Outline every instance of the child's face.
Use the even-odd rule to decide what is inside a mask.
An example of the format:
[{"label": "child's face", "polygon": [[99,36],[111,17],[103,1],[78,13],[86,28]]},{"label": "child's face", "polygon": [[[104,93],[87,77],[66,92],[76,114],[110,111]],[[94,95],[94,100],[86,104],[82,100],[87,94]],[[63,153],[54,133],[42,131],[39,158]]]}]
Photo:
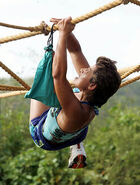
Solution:
[{"label": "child's face", "polygon": [[79,77],[77,77],[74,79],[74,83],[78,89],[79,88],[81,90],[87,90],[89,85],[90,85],[90,81],[93,77],[93,73],[95,69],[96,66],[91,66],[93,67],[85,68],[81,68],[80,71]]}]

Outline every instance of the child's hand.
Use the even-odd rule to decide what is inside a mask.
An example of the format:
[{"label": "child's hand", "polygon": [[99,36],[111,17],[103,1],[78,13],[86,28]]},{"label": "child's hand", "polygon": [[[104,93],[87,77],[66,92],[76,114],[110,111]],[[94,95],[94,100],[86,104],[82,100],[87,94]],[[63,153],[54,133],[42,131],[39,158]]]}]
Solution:
[{"label": "child's hand", "polygon": [[67,36],[71,33],[75,26],[75,25],[71,23],[72,18],[70,17],[68,17],[64,19],[60,19],[52,18],[50,21],[56,24],[57,24],[59,32],[64,35]]}]

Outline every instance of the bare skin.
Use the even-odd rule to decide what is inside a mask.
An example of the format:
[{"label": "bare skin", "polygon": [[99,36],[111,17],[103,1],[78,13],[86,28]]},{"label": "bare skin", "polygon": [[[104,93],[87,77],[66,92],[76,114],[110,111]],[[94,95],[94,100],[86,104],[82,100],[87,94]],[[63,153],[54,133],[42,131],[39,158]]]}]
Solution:
[{"label": "bare skin", "polygon": [[[92,78],[95,67],[90,67],[84,55],[83,54],[79,43],[73,34],[71,33],[75,26],[71,22],[71,17],[64,19],[58,19],[52,18],[50,21],[58,25],[59,36],[55,53],[53,61],[53,69],[52,73],[54,82],[55,91],[62,108],[57,118],[58,124],[63,131],[70,132],[74,132],[84,127],[89,124],[89,122],[93,119],[95,115],[93,110],[90,106],[85,104],[81,104],[80,101],[87,101],[83,94],[96,88],[96,84],[90,82],[91,77]],[[66,78],[67,66],[67,54],[66,52],[67,48],[71,56],[72,61],[77,72],[79,77],[74,80],[75,85],[80,89],[80,93],[74,94],[68,81]],[[49,108],[49,107],[36,100],[31,100],[30,115],[30,120],[40,115]]]}]

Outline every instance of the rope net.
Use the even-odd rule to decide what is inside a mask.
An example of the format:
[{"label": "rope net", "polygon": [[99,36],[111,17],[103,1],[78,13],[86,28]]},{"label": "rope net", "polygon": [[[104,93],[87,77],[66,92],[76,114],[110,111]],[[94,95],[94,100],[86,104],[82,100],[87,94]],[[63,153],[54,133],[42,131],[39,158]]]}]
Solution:
[{"label": "rope net", "polygon": [[[37,35],[42,34],[48,35],[51,30],[51,27],[47,25],[43,20],[40,25],[33,27],[18,26],[4,23],[0,22],[0,26],[4,26],[10,28],[26,30],[28,30],[28,32],[18,34],[18,35],[9,36],[4,38],[0,38],[0,44],[1,44],[12,41]],[[13,72],[6,66],[0,61],[0,66],[17,81],[22,85],[18,87],[16,86],[14,86],[0,85],[0,90],[3,91],[12,91],[14,92],[2,93],[0,94],[0,98],[4,98],[12,96],[21,95],[26,93],[30,88],[30,86],[26,83],[18,76]],[[72,20],[72,23],[75,24],[79,23],[104,12],[111,9],[116,7],[122,4],[126,5],[127,4],[130,2],[136,5],[140,6],[140,1],[136,0],[116,0],[103,6],[86,14],[76,18]],[[125,86],[136,81],[140,79],[140,75],[131,79],[127,80],[123,80],[131,74],[135,72],[139,72],[140,70],[140,65],[136,65],[138,66],[134,66],[119,70],[118,71],[120,74],[123,81],[122,82],[120,86],[120,88]],[[57,25],[55,25],[53,30],[57,30],[58,29]],[[73,85],[71,81],[71,85],[73,88]]]},{"label": "rope net", "polygon": [[[0,26],[3,26],[16,29],[28,30],[30,32],[21,33],[17,35],[10,36],[2,38],[0,38],[0,44],[21,39],[34,36],[36,35],[43,34],[48,35],[51,30],[51,27],[47,25],[43,20],[40,25],[33,27],[29,27],[13,25],[0,22]],[[79,23],[88,19],[104,12],[111,9],[116,7],[122,4],[126,5],[127,4],[130,2],[136,5],[140,6],[140,1],[136,0],[116,0],[103,6],[86,14],[76,18],[72,20],[72,23],[75,24]],[[54,30],[58,30],[57,26],[58,25],[54,26]]]}]

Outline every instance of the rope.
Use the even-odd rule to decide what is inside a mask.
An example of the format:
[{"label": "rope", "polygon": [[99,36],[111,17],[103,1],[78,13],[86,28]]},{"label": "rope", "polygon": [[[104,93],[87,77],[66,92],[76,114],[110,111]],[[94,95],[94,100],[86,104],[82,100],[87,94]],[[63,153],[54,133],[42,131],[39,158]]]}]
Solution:
[{"label": "rope", "polygon": [[1,93],[0,96],[0,98],[5,98],[18,95],[22,95],[26,93],[27,92],[29,91],[17,91],[15,92],[5,93]]},{"label": "rope", "polygon": [[[0,41],[1,44],[7,42],[20,39],[29,37],[37,35],[44,33],[46,36],[51,31],[51,27],[45,24],[44,20],[39,26],[31,27],[18,26],[4,23],[0,22],[0,26],[3,26],[18,29],[27,30],[31,32],[22,33],[17,35],[5,37],[6,38],[1,38]],[[0,61],[0,66],[9,74],[21,84],[22,84],[23,87],[9,86],[4,85],[0,85],[0,90],[17,91],[17,92],[8,93],[4,93],[0,94],[0,98],[4,98],[6,97],[24,94],[28,91],[23,90],[25,89],[29,90],[31,88],[20,78],[7,67],[1,62]],[[75,24],[79,23],[92,17],[102,13],[103,12],[111,9],[118,6],[123,3],[123,4],[127,4],[130,2],[140,6],[140,1],[136,0],[116,0],[112,2],[99,8],[84,15],[76,18],[72,20],[72,23]],[[128,76],[134,72],[139,71],[140,69],[140,65],[139,65],[126,72],[120,73],[122,79],[126,78]],[[140,76],[138,76],[134,78],[121,83],[120,88],[133,82],[140,79]],[[54,31],[58,29],[57,25],[55,25],[54,27]],[[73,86],[72,82],[71,85]],[[23,91],[18,91],[21,90]]]},{"label": "rope", "polygon": [[128,1],[136,5],[140,6],[140,1],[136,0],[130,0]]},{"label": "rope", "polygon": [[122,79],[126,78],[128,76],[134,72],[138,72],[140,69],[140,65],[138,65],[134,67],[130,70],[122,75],[121,78]]},{"label": "rope", "polygon": [[140,79],[140,75],[134,78],[121,83],[120,88],[125,86],[136,81]]},{"label": "rope", "polygon": [[[0,94],[0,98],[5,98],[19,95],[22,95],[28,92],[29,91],[24,91],[26,90],[22,91],[19,91],[7,93],[2,93]],[[127,85],[136,81],[140,79],[140,75],[134,78],[121,83],[120,88],[121,88]]]},{"label": "rope", "polygon": [[2,38],[0,38],[0,44],[6,43],[12,41],[18,40],[24,38],[30,37],[41,34],[43,33],[40,31],[37,32],[29,32],[21,33],[17,35],[10,36]]},{"label": "rope", "polygon": [[92,17],[102,13],[103,12],[111,9],[117,6],[118,6],[124,2],[123,0],[117,0],[115,1],[114,1],[99,8],[84,15],[76,18],[71,21],[73,22],[71,23],[76,24],[83,21],[88,19]]},{"label": "rope", "polygon": [[[120,75],[121,76],[122,76],[133,68],[137,66],[136,64],[135,66],[131,66],[130,68],[130,66],[125,68],[119,69],[118,70],[118,71]],[[138,69],[137,73],[139,71]]]},{"label": "rope", "polygon": [[30,88],[31,87],[27,84],[19,77],[14,73],[6,66],[0,61],[0,67],[1,67],[9,74],[16,80],[24,87],[25,87],[25,89],[29,90]]},{"label": "rope", "polygon": [[43,20],[39,26],[32,27],[28,27],[13,25],[0,22],[0,26],[2,26],[16,29],[27,30],[32,32],[35,31],[35,32],[40,31],[43,33],[45,31],[49,31],[47,30],[48,26]]},{"label": "rope", "polygon": [[[51,28],[52,27],[46,26],[41,26],[46,23],[42,22],[44,23],[40,26],[32,27],[24,27],[12,25],[4,24],[6,23],[1,23],[1,25],[9,27],[12,26],[13,28],[20,29],[24,29],[29,30],[34,32],[29,32],[16,35],[3,38],[0,39],[0,44],[24,38],[33,36],[44,33],[44,29],[46,33],[46,34],[50,32]],[[112,2],[97,9],[86,14],[76,18],[71,21],[73,22],[71,23],[76,24],[83,21],[88,19],[92,17],[102,13],[103,12],[111,9],[115,7],[120,5],[120,4],[124,3],[124,0],[116,0]],[[58,29],[57,25],[55,25],[54,28],[54,30],[57,30]]]},{"label": "rope", "polygon": [[0,39],[0,44],[12,41],[17,40],[24,38],[25,38],[37,35],[44,33],[46,35],[50,34],[49,33],[48,29],[49,31],[49,29],[47,24],[43,21],[42,22],[39,26],[31,27],[26,27],[14,25],[12,25],[0,22],[0,26],[10,27],[11,28],[20,29],[32,31],[30,32],[20,33],[20,34],[12,36],[8,36]]},{"label": "rope", "polygon": [[[28,27],[12,25],[0,22],[0,26],[4,26],[17,29],[28,30],[32,32],[27,32],[16,35],[5,37],[4,38],[0,38],[0,44],[12,41],[18,40],[24,38],[30,37],[44,33],[47,36],[51,29],[51,27],[44,23],[46,22],[42,21],[42,23],[38,26],[32,27]],[[122,4],[128,4],[128,2],[134,3],[135,4],[139,6],[140,6],[140,1],[136,0],[116,0],[112,2],[97,9],[86,14],[76,18],[72,20],[72,23],[75,24],[79,23],[97,15],[100,14],[105,11],[109,10]],[[58,29],[57,25],[55,25],[54,28],[54,30],[56,30]]]},{"label": "rope", "polygon": [[3,85],[0,84],[0,90],[5,91],[13,91],[26,90],[24,87],[11,86]]}]

